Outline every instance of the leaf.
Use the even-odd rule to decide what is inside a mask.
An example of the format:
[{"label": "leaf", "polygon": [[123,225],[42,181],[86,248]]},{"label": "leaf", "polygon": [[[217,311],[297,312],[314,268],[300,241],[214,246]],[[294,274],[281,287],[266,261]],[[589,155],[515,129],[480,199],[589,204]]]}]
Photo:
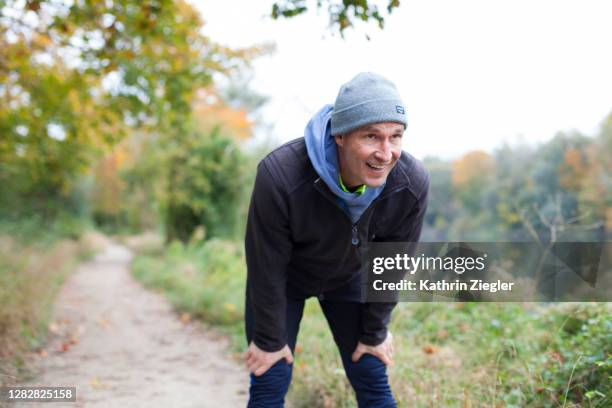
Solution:
[{"label": "leaf", "polygon": [[103,383],[96,377],[95,377],[90,380],[90,384],[92,387],[93,388],[99,390],[106,389],[110,389],[111,387],[109,384]]},{"label": "leaf", "polygon": [[422,349],[425,354],[429,354],[429,355],[437,353],[438,349],[438,348],[432,345],[426,345],[428,346],[424,346],[423,349]]}]

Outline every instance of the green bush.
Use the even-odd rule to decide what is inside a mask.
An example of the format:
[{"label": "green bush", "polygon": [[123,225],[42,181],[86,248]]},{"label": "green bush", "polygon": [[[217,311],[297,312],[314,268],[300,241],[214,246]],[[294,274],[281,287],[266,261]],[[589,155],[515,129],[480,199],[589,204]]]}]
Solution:
[{"label": "green bush", "polygon": [[87,218],[77,215],[73,215],[69,213],[60,213],[49,219],[45,218],[38,214],[32,214],[26,217],[22,217],[15,219],[4,218],[0,219],[0,234],[4,234],[16,238],[20,243],[44,247],[63,239],[67,239],[78,240],[86,230],[91,229],[91,223]]},{"label": "green bush", "polygon": [[527,398],[527,402],[540,406],[555,406],[559,403],[565,405],[572,403],[582,406],[602,407],[612,405],[612,316],[609,309],[601,305],[570,305],[569,307],[553,308],[544,316],[542,328],[546,326],[558,328],[556,334],[540,344],[540,352],[534,354],[528,363],[540,368],[537,379],[536,393]]},{"label": "green bush", "polygon": [[189,241],[196,227],[203,227],[206,237],[233,238],[237,230],[240,205],[244,190],[248,188],[245,157],[234,140],[221,134],[217,129],[209,134],[204,134],[194,131],[174,141],[173,148],[163,155],[165,162],[163,178],[167,181],[163,190],[161,206],[165,221],[167,242],[177,239],[185,243]]}]

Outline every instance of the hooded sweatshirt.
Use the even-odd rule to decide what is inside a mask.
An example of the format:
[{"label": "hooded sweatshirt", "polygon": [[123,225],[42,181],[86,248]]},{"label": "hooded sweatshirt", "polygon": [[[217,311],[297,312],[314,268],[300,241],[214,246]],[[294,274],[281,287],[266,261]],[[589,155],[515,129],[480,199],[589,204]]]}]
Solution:
[{"label": "hooded sweatshirt", "polygon": [[337,154],[337,146],[334,138],[331,134],[331,116],[333,112],[333,106],[328,104],[315,114],[306,126],[304,135],[308,156],[315,170],[331,191],[337,198],[338,205],[343,208],[351,220],[353,224],[356,224],[362,214],[383,190],[384,184],[375,188],[366,187],[364,194],[344,192],[339,184],[339,166]]}]

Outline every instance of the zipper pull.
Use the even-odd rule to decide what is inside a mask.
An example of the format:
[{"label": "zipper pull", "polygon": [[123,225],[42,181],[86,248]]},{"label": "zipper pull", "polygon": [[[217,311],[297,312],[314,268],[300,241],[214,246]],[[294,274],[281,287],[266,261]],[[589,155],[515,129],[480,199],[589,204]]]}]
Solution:
[{"label": "zipper pull", "polygon": [[352,237],[351,241],[352,245],[358,245],[359,243],[358,233],[357,226],[355,225],[353,225],[352,230]]}]

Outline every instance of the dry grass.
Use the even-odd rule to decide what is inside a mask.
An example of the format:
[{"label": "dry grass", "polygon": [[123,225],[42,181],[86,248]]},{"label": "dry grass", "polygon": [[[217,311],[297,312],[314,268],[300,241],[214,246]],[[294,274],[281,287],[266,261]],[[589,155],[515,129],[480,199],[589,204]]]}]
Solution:
[{"label": "dry grass", "polygon": [[0,236],[0,385],[13,383],[24,377],[28,371],[27,352],[40,347],[47,332],[47,323],[50,317],[53,300],[60,286],[77,262],[88,257],[104,243],[103,237],[94,233],[86,233],[78,240],[61,240],[49,245],[24,244],[6,235]]}]

